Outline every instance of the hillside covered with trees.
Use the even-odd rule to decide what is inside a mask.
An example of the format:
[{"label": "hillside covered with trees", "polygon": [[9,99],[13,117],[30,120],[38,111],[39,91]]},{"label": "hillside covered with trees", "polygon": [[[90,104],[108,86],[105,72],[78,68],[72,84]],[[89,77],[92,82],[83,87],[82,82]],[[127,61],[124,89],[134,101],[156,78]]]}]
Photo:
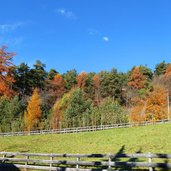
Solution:
[{"label": "hillside covered with trees", "polygon": [[78,73],[75,69],[60,73],[55,69],[51,69],[50,71],[46,71],[46,65],[40,61],[36,61],[32,68],[25,63],[16,66],[12,63],[12,59],[15,55],[14,53],[8,52],[6,47],[1,47],[0,50],[0,132],[45,129],[54,129],[68,127],[76,127],[92,125],[96,125],[117,123],[128,122],[153,121],[170,118],[170,115],[167,107],[171,91],[170,82],[171,84],[171,63],[167,63],[164,61],[156,65],[154,72],[146,66],[141,65],[132,67],[132,69],[126,73],[119,72],[114,68],[110,71],[102,71],[98,73],[91,72],[89,73],[84,72]]}]

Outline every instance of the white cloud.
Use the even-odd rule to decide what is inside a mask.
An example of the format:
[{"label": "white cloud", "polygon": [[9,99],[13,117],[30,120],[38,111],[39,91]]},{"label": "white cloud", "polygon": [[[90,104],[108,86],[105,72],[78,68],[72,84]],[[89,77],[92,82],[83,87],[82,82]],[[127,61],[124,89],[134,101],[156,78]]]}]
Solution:
[{"label": "white cloud", "polygon": [[103,37],[103,41],[108,42],[109,42],[109,37],[105,36]]},{"label": "white cloud", "polygon": [[0,24],[0,33],[4,33],[13,31],[23,26],[25,24],[22,22],[16,22],[18,23],[8,24]]},{"label": "white cloud", "polygon": [[89,35],[100,35],[100,33],[97,29],[89,28],[88,31]]},{"label": "white cloud", "polygon": [[71,11],[69,11],[63,8],[58,9],[54,10],[59,14],[67,18],[72,19],[76,19],[77,18],[75,14]]},{"label": "white cloud", "polygon": [[108,36],[103,36],[103,35],[99,30],[92,28],[88,28],[88,33],[90,36],[94,36],[98,38],[102,37],[102,40],[105,42],[109,42],[110,40]]},{"label": "white cloud", "polygon": [[0,46],[2,45],[6,45],[6,46],[18,48],[19,47],[23,44],[24,39],[21,35],[20,38],[18,35],[17,37],[13,35],[14,36],[10,36],[10,34],[8,34],[24,26],[26,24],[23,22],[17,22],[15,23],[10,24],[12,23],[2,24],[0,24]]}]

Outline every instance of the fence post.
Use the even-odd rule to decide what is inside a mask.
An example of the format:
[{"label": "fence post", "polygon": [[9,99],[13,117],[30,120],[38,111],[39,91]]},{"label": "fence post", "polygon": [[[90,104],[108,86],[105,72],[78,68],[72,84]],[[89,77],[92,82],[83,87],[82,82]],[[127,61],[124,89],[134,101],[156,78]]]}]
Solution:
[{"label": "fence post", "polygon": [[[4,158],[7,156],[5,155],[1,156]],[[2,163],[5,163],[5,160],[2,160]]]},{"label": "fence post", "polygon": [[[26,161],[25,164],[25,169],[23,170],[27,171],[27,169],[28,161]],[[26,156],[26,160],[27,160],[29,159],[29,156]]]},{"label": "fence post", "polygon": [[[152,163],[152,158],[150,156],[148,159],[149,164],[150,163]],[[149,167],[149,171],[153,171],[153,168],[151,167]],[[149,152],[148,154],[150,155],[152,153]]]},{"label": "fence post", "polygon": [[[76,168],[77,169],[79,169],[79,164],[77,163]],[[79,159],[81,158],[77,157],[77,162],[78,162],[81,160]]]},{"label": "fence post", "polygon": [[[50,162],[50,168],[53,166],[52,162],[51,164]],[[50,157],[50,160],[53,161],[53,157]]]},{"label": "fence post", "polygon": [[108,164],[108,170],[111,170],[111,158],[109,153]]}]

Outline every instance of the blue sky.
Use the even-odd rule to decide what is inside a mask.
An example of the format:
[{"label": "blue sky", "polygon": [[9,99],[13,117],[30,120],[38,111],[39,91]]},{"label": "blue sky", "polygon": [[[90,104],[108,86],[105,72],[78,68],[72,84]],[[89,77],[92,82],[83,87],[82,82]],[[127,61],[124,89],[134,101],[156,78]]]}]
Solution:
[{"label": "blue sky", "polygon": [[14,63],[17,65],[24,62],[31,66],[38,59],[46,64],[46,69],[55,68],[58,72],[62,73],[74,68],[79,72],[84,71],[89,72],[91,71],[98,72],[102,70],[110,70],[115,67],[120,71],[126,72],[134,66],[142,64],[154,69],[155,65],[163,61],[170,62],[171,52],[171,0],[14,0],[0,0],[1,7],[0,14],[0,45],[7,44],[8,50],[18,53],[14,58]]}]

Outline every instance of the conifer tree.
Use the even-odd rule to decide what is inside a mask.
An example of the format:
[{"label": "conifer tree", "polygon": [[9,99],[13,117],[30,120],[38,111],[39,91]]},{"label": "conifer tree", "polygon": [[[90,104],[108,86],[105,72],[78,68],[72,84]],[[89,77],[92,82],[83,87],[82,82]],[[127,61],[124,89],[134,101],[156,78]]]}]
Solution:
[{"label": "conifer tree", "polygon": [[74,69],[69,71],[68,71],[64,74],[62,75],[64,79],[65,83],[65,88],[68,93],[74,86],[75,88],[75,86],[77,83],[76,79],[77,75],[77,71]]},{"label": "conifer tree", "polygon": [[165,74],[167,68],[169,64],[164,61],[156,65],[154,73],[155,76],[159,76]]}]

